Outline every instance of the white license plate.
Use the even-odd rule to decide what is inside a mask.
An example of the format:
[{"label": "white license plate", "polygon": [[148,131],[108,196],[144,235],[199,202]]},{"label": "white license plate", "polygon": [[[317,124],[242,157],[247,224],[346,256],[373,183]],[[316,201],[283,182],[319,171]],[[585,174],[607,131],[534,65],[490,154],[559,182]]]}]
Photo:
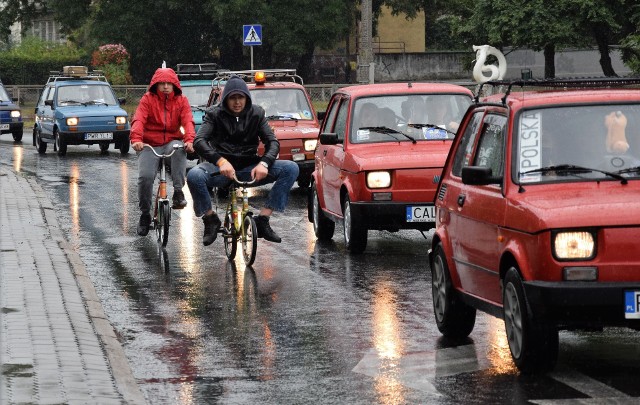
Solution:
[{"label": "white license plate", "polygon": [[6,130],[10,128],[10,125],[8,124],[0,124],[0,130]]},{"label": "white license plate", "polygon": [[625,319],[640,319],[640,291],[625,291]]},{"label": "white license plate", "polygon": [[406,222],[435,222],[435,206],[406,206]]},{"label": "white license plate", "polygon": [[106,133],[89,133],[85,134],[85,140],[112,140],[113,138],[113,133],[109,132],[104,132]]}]

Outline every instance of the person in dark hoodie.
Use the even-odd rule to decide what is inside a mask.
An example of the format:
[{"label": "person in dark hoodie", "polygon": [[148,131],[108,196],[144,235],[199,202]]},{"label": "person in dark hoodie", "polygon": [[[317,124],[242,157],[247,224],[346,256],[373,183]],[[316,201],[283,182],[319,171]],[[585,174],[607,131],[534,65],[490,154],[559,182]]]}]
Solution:
[{"label": "person in dark hoodie", "polygon": [[174,209],[183,209],[187,204],[182,189],[184,185],[186,173],[187,152],[194,153],[193,140],[195,136],[195,125],[190,105],[187,98],[183,96],[178,77],[173,69],[163,67],[156,70],[152,78],[147,92],[143,95],[137,108],[131,124],[130,140],[133,148],[138,153],[138,196],[141,215],[137,229],[138,236],[147,236],[151,222],[150,210],[152,206],[153,192],[153,187],[160,159],[149,148],[144,148],[144,144],[150,144],[158,154],[171,154],[173,144],[178,143],[184,145],[184,149],[177,149],[170,159],[173,190],[172,204]]},{"label": "person in dark hoodie", "polygon": [[[269,225],[269,218],[273,211],[283,212],[288,202],[290,189],[298,177],[299,169],[295,162],[276,159],[281,147],[266,118],[264,109],[252,103],[249,90],[243,79],[234,75],[225,84],[220,104],[207,109],[201,126],[194,141],[194,148],[204,161],[189,171],[187,178],[187,183],[194,202],[195,215],[203,218],[204,226],[203,245],[210,245],[216,238],[222,222],[213,210],[209,190],[214,187],[228,187],[234,174],[241,180],[255,179],[254,187],[274,182],[265,205],[255,219],[259,238],[278,243],[282,240]],[[257,153],[260,140],[266,149],[261,157]]]}]

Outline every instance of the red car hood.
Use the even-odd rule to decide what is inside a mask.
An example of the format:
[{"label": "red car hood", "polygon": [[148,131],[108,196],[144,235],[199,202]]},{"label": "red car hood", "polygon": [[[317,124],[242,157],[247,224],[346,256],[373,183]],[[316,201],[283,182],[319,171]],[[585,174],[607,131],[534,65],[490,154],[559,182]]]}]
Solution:
[{"label": "red car hood", "polygon": [[303,121],[301,120],[297,122],[293,120],[270,120],[269,125],[274,129],[277,139],[314,139],[318,137],[319,131],[319,124],[315,123],[312,121]]},{"label": "red car hood", "polygon": [[446,141],[423,141],[412,144],[411,142],[385,143],[376,144],[356,145],[351,144],[345,157],[344,168],[349,171],[358,172],[365,170],[398,169],[425,168],[441,168],[443,167],[452,143],[451,139]]},{"label": "red car hood", "polygon": [[507,209],[505,221],[508,226],[528,232],[536,232],[546,229],[557,228],[592,227],[640,226],[640,180],[633,180],[623,186],[619,181],[589,182],[571,183],[548,185],[524,186],[525,191],[518,194]]}]

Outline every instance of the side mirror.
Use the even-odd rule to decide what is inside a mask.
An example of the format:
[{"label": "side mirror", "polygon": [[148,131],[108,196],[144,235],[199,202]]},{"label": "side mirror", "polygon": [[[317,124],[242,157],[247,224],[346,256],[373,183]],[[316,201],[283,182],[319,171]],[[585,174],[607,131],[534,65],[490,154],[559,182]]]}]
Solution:
[{"label": "side mirror", "polygon": [[53,108],[53,100],[45,100],[44,104]]},{"label": "side mirror", "polygon": [[118,98],[118,101],[120,105],[122,105],[126,104],[126,98]]},{"label": "side mirror", "polygon": [[323,121],[326,115],[326,111],[318,111],[317,113],[317,117],[319,121]]},{"label": "side mirror", "polygon": [[325,145],[334,145],[342,143],[342,141],[338,139],[338,137],[336,133],[320,133],[319,138],[320,144]]},{"label": "side mirror", "polygon": [[470,185],[478,185],[501,184],[502,182],[502,177],[496,177],[492,176],[492,169],[488,167],[474,166],[468,166],[462,168],[462,183]]}]

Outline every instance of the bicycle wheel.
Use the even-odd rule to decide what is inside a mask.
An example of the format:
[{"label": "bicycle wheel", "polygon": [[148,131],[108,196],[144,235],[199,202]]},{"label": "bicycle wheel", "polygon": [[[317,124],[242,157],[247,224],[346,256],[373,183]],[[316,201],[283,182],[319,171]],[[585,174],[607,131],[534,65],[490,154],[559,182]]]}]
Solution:
[{"label": "bicycle wheel", "polygon": [[257,229],[255,221],[251,215],[246,215],[243,221],[243,227],[242,246],[245,263],[247,266],[251,266],[255,260],[257,249]]},{"label": "bicycle wheel", "polygon": [[162,244],[163,247],[167,246],[168,238],[170,221],[171,209],[168,201],[163,201],[159,204],[157,217],[154,221],[157,238],[157,241]]},{"label": "bicycle wheel", "polygon": [[230,212],[228,212],[225,217],[224,222],[224,226],[223,235],[225,250],[227,256],[229,260],[234,260],[237,250],[237,233],[235,229],[235,225]]}]

